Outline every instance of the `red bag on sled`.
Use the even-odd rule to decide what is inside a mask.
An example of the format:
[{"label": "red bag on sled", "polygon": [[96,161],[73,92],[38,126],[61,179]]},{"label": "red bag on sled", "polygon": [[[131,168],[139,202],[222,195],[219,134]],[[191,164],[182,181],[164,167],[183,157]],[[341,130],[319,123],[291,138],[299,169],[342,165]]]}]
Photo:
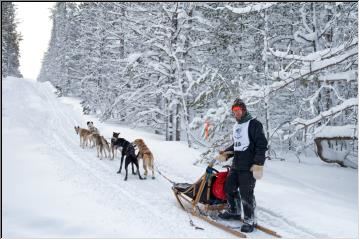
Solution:
[{"label": "red bag on sled", "polygon": [[227,177],[227,176],[229,172],[228,171],[226,172],[219,172],[215,174],[216,177],[211,190],[213,195],[217,198],[222,200],[226,200],[227,198],[224,189],[225,184]]}]

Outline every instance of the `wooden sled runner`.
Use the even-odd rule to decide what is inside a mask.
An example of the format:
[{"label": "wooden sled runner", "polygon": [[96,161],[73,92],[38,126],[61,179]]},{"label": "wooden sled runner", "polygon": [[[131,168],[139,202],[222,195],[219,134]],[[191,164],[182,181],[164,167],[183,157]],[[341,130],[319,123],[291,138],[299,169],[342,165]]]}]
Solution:
[{"label": "wooden sled runner", "polygon": [[[240,230],[234,229],[227,225],[219,222],[211,217],[211,214],[216,213],[216,214],[227,207],[227,203],[226,200],[219,199],[215,197],[212,193],[211,189],[214,182],[216,178],[216,174],[213,172],[218,172],[217,170],[212,168],[213,173],[205,173],[200,179],[193,184],[185,183],[175,183],[172,188],[176,198],[182,208],[187,212],[198,218],[199,218],[223,230],[240,238],[247,238],[246,234],[242,233]],[[255,228],[267,234],[277,238],[281,238],[281,236],[274,231],[262,226],[257,224]]]}]

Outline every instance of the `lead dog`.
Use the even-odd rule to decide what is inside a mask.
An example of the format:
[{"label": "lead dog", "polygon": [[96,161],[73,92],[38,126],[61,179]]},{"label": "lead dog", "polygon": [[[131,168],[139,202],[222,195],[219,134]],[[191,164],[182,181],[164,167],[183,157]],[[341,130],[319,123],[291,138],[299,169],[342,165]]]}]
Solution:
[{"label": "lead dog", "polygon": [[85,142],[87,147],[87,144],[88,137],[91,133],[88,129],[80,128],[79,126],[75,126],[74,128],[77,135],[78,134],[80,137],[80,147],[84,148],[85,146]]},{"label": "lead dog", "polygon": [[152,172],[152,179],[155,179],[154,172],[154,158],[152,153],[142,139],[136,139],[134,142],[134,144],[138,147],[139,151],[138,155],[138,159],[142,159],[143,160],[144,176],[145,180],[147,177],[148,171],[148,167]]}]

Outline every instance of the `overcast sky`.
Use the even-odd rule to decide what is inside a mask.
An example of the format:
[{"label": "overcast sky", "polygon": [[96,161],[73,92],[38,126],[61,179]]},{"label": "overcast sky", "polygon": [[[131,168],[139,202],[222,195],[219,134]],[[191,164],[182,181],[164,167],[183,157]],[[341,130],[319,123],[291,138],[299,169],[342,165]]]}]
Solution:
[{"label": "overcast sky", "polygon": [[50,38],[52,23],[50,17],[51,13],[50,8],[56,3],[52,2],[15,2],[18,23],[18,30],[21,34],[23,39],[20,43],[20,70],[24,77],[36,80],[41,67],[41,62],[44,53],[47,49]]}]

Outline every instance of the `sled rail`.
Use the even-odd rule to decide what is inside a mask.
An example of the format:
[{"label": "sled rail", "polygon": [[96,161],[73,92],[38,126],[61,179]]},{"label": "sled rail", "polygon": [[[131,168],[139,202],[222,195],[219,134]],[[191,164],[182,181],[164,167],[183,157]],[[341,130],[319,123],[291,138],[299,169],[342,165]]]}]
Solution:
[{"label": "sled rail", "polygon": [[222,224],[210,219],[207,217],[200,214],[194,213],[196,212],[191,212],[193,216],[197,217],[203,220],[204,220],[210,224],[219,228],[223,230],[240,238],[246,238],[248,237],[244,234],[238,231],[237,231],[225,226]]},{"label": "sled rail", "polygon": [[[194,216],[201,219],[206,221],[206,222],[240,238],[246,238],[245,234],[239,231],[237,231],[228,227],[223,224],[219,223],[214,220],[210,219],[205,215],[203,215],[195,208],[198,206],[199,202],[199,198],[198,196],[203,193],[202,192],[203,188],[200,188],[195,199],[195,200],[186,195],[174,188],[172,188],[172,189],[177,200],[179,204],[185,211],[190,213]],[[278,234],[274,231],[270,229],[260,225],[256,224],[255,228],[267,234],[268,234],[277,238],[283,238]],[[220,210],[224,209],[226,205],[224,204],[214,205],[204,204],[200,203],[204,206],[204,211],[213,210]],[[188,203],[192,206],[191,209],[186,208],[183,203],[182,200],[186,201]],[[204,183],[205,179],[205,178],[201,179]],[[243,222],[243,220],[240,221]]]}]

